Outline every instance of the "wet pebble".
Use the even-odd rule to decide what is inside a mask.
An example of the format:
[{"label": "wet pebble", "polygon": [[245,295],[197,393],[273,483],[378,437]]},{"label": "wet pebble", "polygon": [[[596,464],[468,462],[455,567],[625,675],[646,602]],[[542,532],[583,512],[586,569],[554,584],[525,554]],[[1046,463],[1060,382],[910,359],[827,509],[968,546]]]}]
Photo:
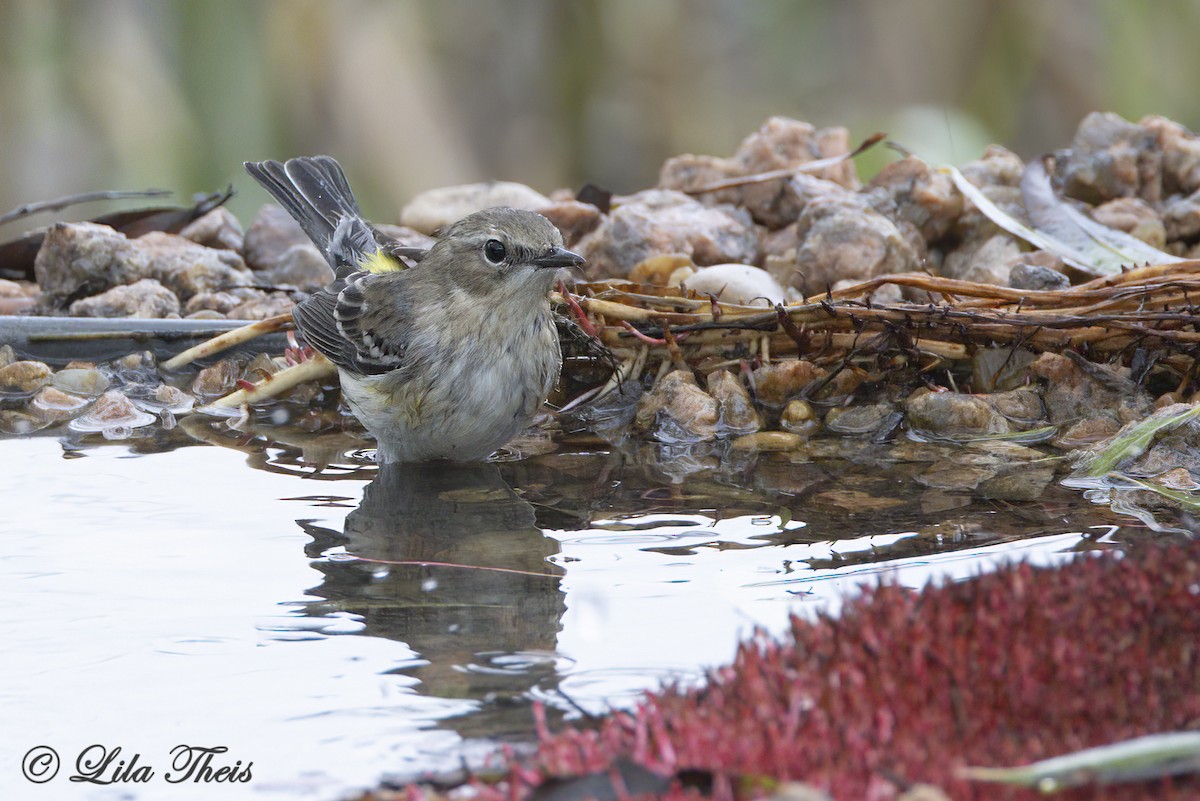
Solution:
[{"label": "wet pebble", "polygon": [[786,432],[796,434],[806,438],[810,437],[819,430],[820,423],[812,407],[807,401],[797,399],[788,402],[782,411],[780,419],[780,427]]},{"label": "wet pebble", "polygon": [[805,443],[807,438],[799,434],[781,431],[762,431],[744,435],[733,440],[732,447],[739,450],[778,451],[789,451],[798,449]]},{"label": "wet pebble", "polygon": [[1057,425],[1072,425],[1079,421],[1099,417],[1110,417],[1122,424],[1143,417],[1152,410],[1152,402],[1147,393],[1131,380],[1129,368],[1115,365],[1089,364],[1083,366],[1071,358],[1057,353],[1042,353],[1029,367],[1030,373],[1044,380],[1043,401],[1050,422]]},{"label": "wet pebble", "polygon": [[157,420],[155,416],[140,410],[118,390],[110,390],[94,402],[88,411],[71,421],[69,428],[79,432],[101,432],[107,439],[123,439],[131,435],[133,429],[151,424]]},{"label": "wet pebble", "polygon": [[89,367],[68,367],[55,373],[50,379],[50,385],[60,390],[88,397],[95,397],[100,395],[110,387],[110,379],[102,372],[93,366]]},{"label": "wet pebble", "polygon": [[709,375],[707,379],[708,392],[717,402],[719,411],[718,428],[723,433],[743,434],[758,431],[761,427],[761,419],[744,385],[729,370],[719,370]]},{"label": "wet pebble", "polygon": [[51,369],[44,363],[36,361],[15,361],[0,369],[0,395],[17,396],[30,396],[47,383],[52,373]]},{"label": "wet pebble", "polygon": [[787,360],[759,366],[753,371],[752,375],[757,398],[762,403],[780,407],[784,402],[816,380],[826,376],[828,372],[809,361],[801,360]]},{"label": "wet pebble", "polygon": [[122,384],[153,383],[157,380],[158,371],[156,358],[151,351],[142,351],[126,355],[109,363],[107,367],[108,372]]},{"label": "wet pebble", "polygon": [[829,410],[825,417],[825,425],[827,429],[839,434],[860,435],[872,433],[881,427],[896,410],[895,406],[887,401],[879,403],[845,407],[836,407]]},{"label": "wet pebble", "polygon": [[165,384],[159,384],[154,386],[127,387],[126,391],[131,401],[138,407],[145,411],[157,414],[165,412],[173,414],[179,414],[192,410],[196,400],[190,395],[175,387]]},{"label": "wet pebble", "polygon": [[1050,440],[1050,444],[1057,448],[1064,450],[1073,450],[1079,448],[1088,447],[1114,436],[1120,428],[1120,423],[1111,417],[1094,417],[1078,421],[1067,427]]},{"label": "wet pebble", "polygon": [[988,404],[984,397],[952,392],[934,392],[920,387],[905,400],[904,405],[911,428],[927,434],[949,438],[1010,432],[1008,421]]},{"label": "wet pebble", "polygon": [[30,410],[47,423],[55,423],[70,419],[81,413],[91,401],[89,399],[64,392],[52,386],[42,388],[33,398],[30,402]]},{"label": "wet pebble", "polygon": [[192,383],[191,390],[193,394],[203,399],[210,399],[227,394],[235,388],[237,380],[241,377],[241,369],[231,360],[225,359],[209,367],[201,369]]},{"label": "wet pebble", "polygon": [[710,440],[716,437],[719,414],[719,406],[716,399],[701,389],[690,371],[676,370],[669,373],[649,392],[644,395],[639,402],[634,423],[637,430],[662,442],[693,442]]},{"label": "wet pebble", "polygon": [[49,422],[28,411],[13,409],[0,409],[0,433],[17,436],[30,434],[48,426]]},{"label": "wet pebble", "polygon": [[1054,467],[1031,467],[1018,470],[1010,470],[981,482],[974,491],[977,496],[996,500],[1019,501],[1036,501],[1042,497],[1046,488],[1054,477]]},{"label": "wet pebble", "polygon": [[11,345],[7,344],[0,345],[0,369],[7,366],[18,360],[15,352]]},{"label": "wet pebble", "polygon": [[998,469],[993,466],[963,464],[954,458],[933,464],[920,473],[914,476],[914,480],[923,486],[935,489],[964,491],[974,489],[983,481],[996,475]]}]

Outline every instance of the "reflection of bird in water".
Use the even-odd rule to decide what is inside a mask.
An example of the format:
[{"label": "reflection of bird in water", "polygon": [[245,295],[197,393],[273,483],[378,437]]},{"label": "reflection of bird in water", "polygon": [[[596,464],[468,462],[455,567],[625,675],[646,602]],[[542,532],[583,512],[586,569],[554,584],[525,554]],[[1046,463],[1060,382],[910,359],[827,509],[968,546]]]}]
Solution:
[{"label": "reflection of bird in water", "polygon": [[[432,696],[454,698],[518,697],[533,684],[554,683],[551,660],[545,660],[543,672],[506,669],[507,658],[518,652],[553,653],[564,607],[556,567],[545,559],[559,549],[534,523],[534,509],[506,484],[495,464],[399,464],[384,464],[365,492],[362,504],[347,516],[344,537],[347,552],[363,560],[320,563],[326,581],[312,591],[334,603],[338,609],[363,615],[365,634],[404,641],[430,663],[410,672],[423,681],[422,690]],[[528,710],[522,708],[514,721],[527,726]],[[489,725],[476,715],[467,725]]]}]

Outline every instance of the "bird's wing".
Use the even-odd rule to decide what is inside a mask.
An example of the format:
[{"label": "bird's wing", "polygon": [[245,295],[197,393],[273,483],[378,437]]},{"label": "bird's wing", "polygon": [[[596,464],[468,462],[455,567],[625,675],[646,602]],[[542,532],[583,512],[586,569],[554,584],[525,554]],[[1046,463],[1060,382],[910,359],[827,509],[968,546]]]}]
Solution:
[{"label": "bird's wing", "polygon": [[404,291],[408,276],[405,272],[377,274],[357,271],[331,284],[296,307],[293,312],[294,321],[308,343],[340,368],[362,375],[376,375],[402,368],[405,363],[404,334],[410,329],[412,311]]}]

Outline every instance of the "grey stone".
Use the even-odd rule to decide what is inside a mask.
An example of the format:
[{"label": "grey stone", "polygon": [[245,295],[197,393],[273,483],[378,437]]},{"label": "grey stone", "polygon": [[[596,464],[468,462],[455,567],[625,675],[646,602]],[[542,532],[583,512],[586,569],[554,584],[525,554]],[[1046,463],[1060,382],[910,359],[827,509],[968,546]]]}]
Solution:
[{"label": "grey stone", "polygon": [[277,265],[285,252],[295,245],[313,244],[296,221],[280,206],[273,204],[266,204],[260,208],[245,233],[243,251],[246,264],[254,271],[267,270]]},{"label": "grey stone", "polygon": [[102,292],[115,286],[131,283],[153,276],[150,254],[110,227],[92,223],[56,223],[48,228],[42,245],[35,259],[35,276],[48,306],[60,309],[68,301]]},{"label": "grey stone", "polygon": [[1004,286],[1009,284],[1011,269],[1021,255],[1021,244],[1013,237],[1005,233],[996,233],[985,238],[973,238],[946,256],[941,272],[944,277]]},{"label": "grey stone", "polygon": [[147,256],[152,276],[177,294],[184,301],[201,292],[222,290],[232,287],[250,285],[253,281],[253,275],[246,267],[240,255],[231,251],[203,247],[179,236],[160,232],[151,232],[133,241],[139,251]]},{"label": "grey stone", "polygon": [[538,211],[552,204],[550,199],[529,187],[518,183],[503,181],[488,182],[437,188],[418,193],[401,211],[400,223],[424,234],[434,234],[437,230],[474,212],[489,208],[504,207]]},{"label": "grey stone", "polygon": [[128,285],[116,286],[98,295],[78,300],[71,304],[69,311],[72,316],[116,318],[124,317],[157,318],[179,317],[180,303],[176,295],[157,281],[147,278]]},{"label": "grey stone", "polygon": [[241,252],[244,245],[244,231],[238,219],[225,207],[221,206],[210,211],[184,227],[179,235],[205,247]]},{"label": "grey stone", "polygon": [[1021,261],[1012,267],[1009,274],[1009,287],[1017,289],[1040,291],[1066,289],[1070,284],[1068,277],[1050,268]]},{"label": "grey stone", "polygon": [[258,284],[275,287],[286,286],[309,292],[318,290],[334,279],[334,272],[322,254],[313,244],[295,244],[282,254],[274,266],[254,274]]},{"label": "grey stone", "polygon": [[1127,120],[1114,113],[1092,112],[1081,121],[1069,150],[1060,161],[1059,170],[1066,195],[1096,205],[1118,197],[1139,196],[1151,203],[1157,203],[1162,197],[1161,154],[1155,146],[1156,137],[1154,133]]}]

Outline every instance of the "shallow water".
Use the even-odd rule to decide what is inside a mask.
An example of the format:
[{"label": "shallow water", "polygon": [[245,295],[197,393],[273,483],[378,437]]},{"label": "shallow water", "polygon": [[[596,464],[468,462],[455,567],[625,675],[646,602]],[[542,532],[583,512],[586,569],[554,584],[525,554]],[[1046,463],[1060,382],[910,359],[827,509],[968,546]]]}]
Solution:
[{"label": "shallow water", "polygon": [[[667,681],[695,681],[757,626],[780,633],[790,613],[832,612],[857,586],[886,578],[914,587],[939,577],[962,579],[1010,558],[1048,564],[1121,539],[1135,524],[1052,484],[1035,500],[1015,500],[1023,491],[930,489],[947,451],[907,442],[893,448],[846,440],[828,440],[801,454],[606,449],[596,444],[510,462],[470,467],[378,470],[364,460],[344,459],[320,472],[307,463],[328,458],[321,448],[280,447],[257,435],[215,437],[224,447],[193,445],[178,429],[118,443],[79,434],[0,440],[3,515],[0,587],[6,613],[0,694],[7,724],[0,731],[0,797],[108,798],[335,798],[388,777],[455,768],[464,754],[477,762],[499,741],[527,743],[532,733],[531,701],[545,701],[556,719],[633,703],[639,692]],[[220,786],[165,782],[175,745],[226,746],[212,766],[252,763],[252,781]],[[77,756],[91,745],[122,749],[102,776],[111,777],[119,760],[155,769],[148,782],[101,785],[68,782]],[[36,789],[21,776],[21,757],[38,745],[52,746],[64,763],[51,783]]]}]

